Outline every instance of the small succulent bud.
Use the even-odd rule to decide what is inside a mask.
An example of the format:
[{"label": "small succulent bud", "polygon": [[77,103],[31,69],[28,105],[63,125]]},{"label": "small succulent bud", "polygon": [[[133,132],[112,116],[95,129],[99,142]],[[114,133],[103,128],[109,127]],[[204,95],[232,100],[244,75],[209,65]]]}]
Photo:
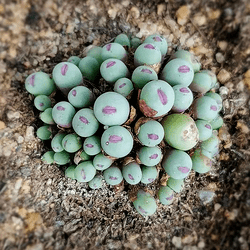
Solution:
[{"label": "small succulent bud", "polygon": [[199,137],[199,133],[194,121],[189,115],[185,114],[173,114],[166,116],[161,122],[163,126],[165,133],[165,139],[168,144],[176,149],[183,150],[185,151],[190,149],[194,147],[198,143]]},{"label": "small succulent bud", "polygon": [[46,109],[51,107],[51,99],[46,95],[39,95],[35,97],[34,102],[35,107],[40,111],[45,111]]},{"label": "small succulent bud", "polygon": [[195,123],[198,129],[199,133],[199,139],[200,141],[204,141],[211,137],[212,135],[213,130],[212,126],[208,121],[204,120],[199,120],[195,121]]},{"label": "small succulent bud", "polygon": [[101,140],[101,145],[103,150],[109,155],[116,158],[121,158],[127,156],[131,151],[133,147],[133,138],[129,131],[125,128],[121,126],[113,126],[104,131],[102,135]]},{"label": "small succulent bud", "polygon": [[65,133],[59,133],[55,135],[51,141],[51,148],[52,148],[54,152],[60,152],[64,150],[62,143],[63,139],[66,135]]},{"label": "small succulent bud", "polygon": [[172,204],[174,197],[174,192],[170,187],[166,186],[161,186],[158,192],[158,196],[160,201],[163,205],[168,205]]},{"label": "small succulent bud", "polygon": [[122,167],[122,173],[123,177],[126,181],[128,183],[132,185],[138,184],[141,180],[142,176],[142,172],[140,166],[140,165],[135,162],[131,162]]},{"label": "small succulent bud", "polygon": [[81,59],[77,56],[71,56],[67,61],[76,65],[77,67]]},{"label": "small succulent bud", "polygon": [[65,171],[65,176],[74,180],[75,179],[75,175],[74,174],[76,166],[74,165],[70,165],[72,166],[67,167]]},{"label": "small succulent bud", "polygon": [[137,198],[133,203],[137,212],[141,214],[143,216],[148,216],[153,215],[156,211],[157,206],[155,200],[151,194],[142,190],[139,190],[137,194]]},{"label": "small succulent bud", "polygon": [[209,121],[213,120],[218,114],[219,109],[216,101],[211,97],[207,96],[203,96],[201,97],[200,97],[193,102],[192,109],[194,116],[195,119],[200,119],[204,120]]},{"label": "small succulent bud", "polygon": [[122,61],[125,62],[127,58],[127,53],[123,46],[121,44],[114,42],[116,43],[111,43],[104,45],[101,52],[102,60],[104,61],[108,59],[117,59]]},{"label": "small succulent bud", "polygon": [[69,134],[65,136],[64,137],[62,141],[62,145],[65,151],[69,152],[70,153],[74,153],[80,149],[82,145],[81,139],[78,135],[74,134]]},{"label": "small succulent bud", "polygon": [[114,83],[119,79],[125,77],[129,77],[129,72],[127,67],[121,60],[113,58],[105,60],[101,65],[100,70],[100,72],[102,77],[108,82],[113,84]]},{"label": "small succulent bud", "polygon": [[143,146],[138,152],[138,157],[141,163],[142,164],[146,166],[154,166],[158,164],[161,161],[162,157],[162,153],[160,148],[156,146],[155,147],[151,147]]},{"label": "small succulent bud", "polygon": [[78,182],[87,182],[91,181],[94,177],[96,173],[96,170],[92,163],[92,161],[85,161],[76,166],[75,171],[75,177]]},{"label": "small succulent bud", "polygon": [[182,179],[175,179],[171,177],[170,177],[167,182],[167,186],[171,188],[174,192],[178,193],[181,192],[184,187],[184,180]]},{"label": "small succulent bud", "polygon": [[111,185],[117,185],[121,183],[123,179],[122,173],[120,169],[119,168],[115,166],[112,166],[110,167],[105,170],[104,169],[103,175],[106,182]]},{"label": "small succulent bud", "polygon": [[52,112],[52,117],[56,124],[57,124],[61,127],[66,128],[70,128],[72,125],[72,120],[75,114],[75,109],[70,103],[65,101],[60,101],[62,102],[59,102],[53,107]]},{"label": "small succulent bud", "polygon": [[178,85],[182,85],[188,87],[191,83],[193,81],[194,75],[194,71],[192,66],[189,62],[179,58],[177,58],[168,62],[165,66],[162,71],[161,78],[162,79],[169,83],[171,86]]},{"label": "small succulent bud", "polygon": [[169,176],[175,179],[183,179],[187,177],[192,168],[192,161],[190,157],[186,152],[179,150],[171,150],[165,155],[163,161],[162,160],[162,165],[166,172]]},{"label": "small succulent bud", "polygon": [[93,105],[95,98],[94,94],[88,88],[84,86],[78,86],[73,88],[72,88],[68,94],[68,99],[71,104],[76,108],[83,108],[88,107]]},{"label": "small succulent bud", "polygon": [[100,137],[96,135],[92,135],[92,136],[86,138],[83,144],[83,148],[86,153],[91,156],[99,154],[101,151],[101,141]]},{"label": "small succulent bud", "polygon": [[69,153],[65,151],[60,151],[62,152],[56,152],[54,155],[54,163],[58,164],[59,165],[64,165],[70,162],[70,155]]},{"label": "small succulent bud", "polygon": [[157,179],[158,175],[158,172],[156,167],[154,166],[142,166],[142,174],[141,183],[145,184],[149,184],[153,182]]},{"label": "small succulent bud", "polygon": [[121,78],[117,80],[114,85],[114,92],[118,93],[125,97],[126,97],[130,96],[132,92],[134,89],[133,84],[130,79],[126,78]]},{"label": "small succulent bud", "polygon": [[106,156],[102,153],[100,153],[94,157],[93,162],[94,167],[98,170],[101,170],[102,171],[108,168],[112,165],[113,161],[113,160]]},{"label": "small succulent bud", "polygon": [[31,94],[35,95],[33,96],[44,95],[50,95],[55,89],[55,85],[53,80],[51,79],[50,79],[49,75],[43,72],[37,72],[30,75],[26,78],[25,85],[26,90]]},{"label": "small succulent bud", "polygon": [[41,158],[42,160],[45,164],[52,164],[54,161],[54,156],[55,152],[53,151],[48,151],[44,154],[43,155]]},{"label": "small succulent bud", "polygon": [[100,175],[96,175],[92,180],[88,182],[89,187],[92,189],[98,189],[102,187],[103,177]]},{"label": "small succulent bud", "polygon": [[94,114],[98,121],[103,124],[108,126],[121,125],[126,122],[129,116],[130,111],[130,107],[129,103],[125,97],[120,94],[113,92],[106,92],[98,97],[95,102],[94,105]]},{"label": "small succulent bud", "polygon": [[173,103],[172,111],[180,113],[183,112],[188,109],[191,105],[193,101],[193,94],[191,90],[189,88],[182,85],[174,85],[173,88],[175,96],[174,105]]},{"label": "small succulent bud", "polygon": [[95,134],[99,127],[99,123],[94,114],[93,110],[88,108],[82,108],[84,109],[80,109],[74,116],[72,122],[72,126],[74,130],[79,136],[83,137],[87,137],[91,136]]},{"label": "small succulent bud", "polygon": [[55,124],[55,123],[52,116],[52,108],[48,108],[41,113],[40,114],[40,119],[46,124],[52,125]]},{"label": "small succulent bud", "polygon": [[192,163],[193,167],[192,167],[194,171],[203,174],[201,173],[206,173],[210,171],[212,166],[212,160],[208,157],[203,154],[201,149],[197,148],[191,158],[192,159]]},{"label": "small succulent bud", "polygon": [[194,72],[196,72],[200,71],[201,65],[196,58],[191,52],[184,50],[179,50],[174,53],[173,58],[178,58],[183,59],[187,61],[192,65]]},{"label": "small succulent bud", "polygon": [[124,47],[126,47],[130,48],[131,46],[129,38],[126,34],[120,34],[115,38],[114,42],[117,43],[118,43]]},{"label": "small succulent bud", "polygon": [[51,139],[52,134],[51,129],[49,125],[46,125],[39,127],[36,133],[38,138],[42,140],[47,140]]},{"label": "small succulent bud", "polygon": [[99,65],[98,61],[94,58],[90,56],[83,57],[80,61],[78,66],[84,78],[85,78],[90,81],[95,81],[95,80],[99,74]]},{"label": "small succulent bud", "polygon": [[52,74],[55,83],[60,90],[66,95],[67,95],[71,88],[81,85],[83,80],[82,77],[81,71],[80,70],[75,64],[68,62],[61,62],[54,67]]},{"label": "small succulent bud", "polygon": [[155,72],[153,68],[143,65],[145,66],[140,66],[135,69],[132,74],[132,78],[131,76],[132,82],[133,82],[136,89],[141,89],[150,81],[154,80],[158,80],[158,76],[156,72]]}]

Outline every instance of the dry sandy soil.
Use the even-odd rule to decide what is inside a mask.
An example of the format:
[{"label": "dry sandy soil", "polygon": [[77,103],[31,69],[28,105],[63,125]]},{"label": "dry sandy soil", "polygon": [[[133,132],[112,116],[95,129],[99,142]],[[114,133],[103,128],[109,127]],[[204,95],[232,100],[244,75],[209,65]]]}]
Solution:
[{"label": "dry sandy soil", "polygon": [[[249,249],[250,237],[250,174],[250,118],[249,114],[250,62],[250,4],[249,0],[176,1],[172,0],[158,1],[100,0],[72,1],[60,1],[2,0],[0,4],[0,184],[0,249],[23,249],[27,250],[58,249],[183,249],[187,250],[210,249]],[[55,64],[66,60],[72,55],[84,56],[86,49],[89,45],[103,45],[122,32],[143,38],[150,34],[158,33],[164,35],[169,43],[169,55],[178,48],[190,49],[200,60],[204,69],[212,69],[216,74],[221,87],[219,91],[223,98],[223,107],[224,126],[218,131],[221,142],[220,151],[214,170],[210,173],[201,175],[192,173],[186,182],[184,191],[179,194],[171,206],[159,205],[156,214],[145,219],[136,212],[128,196],[129,187],[119,192],[106,185],[102,190],[91,190],[84,184],[65,178],[62,169],[54,165],[44,165],[39,158],[46,150],[46,145],[36,138],[35,132],[39,124],[38,113],[33,106],[33,98],[25,91],[24,84],[25,78],[33,72],[42,70],[50,75]],[[209,190],[214,196],[210,199],[201,199],[200,191]],[[155,191],[157,184],[152,184],[149,188]]]}]

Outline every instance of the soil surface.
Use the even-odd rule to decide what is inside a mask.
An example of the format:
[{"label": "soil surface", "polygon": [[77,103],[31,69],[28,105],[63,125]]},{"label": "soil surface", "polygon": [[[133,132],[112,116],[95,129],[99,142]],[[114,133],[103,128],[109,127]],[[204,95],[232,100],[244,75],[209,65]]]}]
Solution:
[{"label": "soil surface", "polygon": [[[210,249],[249,249],[250,239],[250,129],[249,99],[250,77],[250,2],[246,0],[181,1],[177,0],[153,1],[106,0],[66,1],[47,0],[43,1],[30,1],[2,0],[0,4],[0,184],[0,249],[23,249],[27,250],[60,249],[183,249],[187,250]],[[213,170],[207,174],[190,174],[185,183],[184,191],[177,195],[172,205],[168,206],[158,205],[157,213],[147,219],[139,215],[135,210],[129,196],[129,188],[118,190],[105,185],[101,190],[90,190],[86,184],[77,182],[64,176],[63,169],[55,165],[44,165],[40,159],[48,146],[37,138],[35,132],[39,125],[38,113],[33,106],[33,97],[25,91],[24,82],[28,75],[37,71],[43,71],[50,74],[57,63],[65,61],[72,55],[84,56],[87,48],[92,45],[103,45],[115,38],[119,33],[126,33],[144,39],[147,35],[158,33],[165,36],[169,44],[169,56],[178,48],[188,49],[198,57],[204,69],[209,69],[216,73],[220,85],[219,92],[223,99],[224,126],[217,132],[221,141],[220,152]],[[154,192],[158,188],[154,182],[148,188]],[[210,197],[204,195],[204,191],[209,191]]]}]

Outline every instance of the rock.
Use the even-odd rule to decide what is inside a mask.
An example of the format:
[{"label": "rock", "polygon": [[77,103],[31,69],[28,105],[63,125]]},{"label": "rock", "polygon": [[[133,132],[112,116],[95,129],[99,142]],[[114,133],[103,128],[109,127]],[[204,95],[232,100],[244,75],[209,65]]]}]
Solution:
[{"label": "rock", "polygon": [[217,76],[217,78],[219,81],[219,82],[223,84],[230,80],[231,76],[229,72],[224,69],[221,69]]},{"label": "rock", "polygon": [[213,198],[214,198],[215,194],[213,191],[207,190],[202,190],[198,192],[198,193],[200,200],[204,203],[202,204],[207,204],[211,202],[212,202]]},{"label": "rock", "polygon": [[215,58],[216,56],[216,61],[219,63],[223,63],[225,60],[225,58],[222,53],[218,52],[217,54],[216,52]]},{"label": "rock", "polygon": [[219,48],[223,51],[225,51],[227,49],[228,43],[225,41],[218,41],[217,44]]},{"label": "rock", "polygon": [[193,20],[196,25],[201,26],[206,24],[207,22],[207,20],[205,16],[200,13],[198,13],[194,16]]},{"label": "rock", "polygon": [[30,141],[34,139],[35,138],[34,133],[34,127],[30,126],[29,125],[26,129],[25,141]]},{"label": "rock", "polygon": [[183,25],[186,24],[190,15],[190,9],[188,5],[183,5],[185,6],[181,6],[177,11],[176,14],[177,18],[177,22],[179,25]]},{"label": "rock", "polygon": [[172,239],[172,244],[177,248],[182,248],[182,244],[181,237],[176,237],[175,235]]},{"label": "rock", "polygon": [[4,122],[2,121],[0,121],[0,130],[1,130],[5,128],[6,128],[6,126]]},{"label": "rock", "polygon": [[9,121],[15,120],[20,118],[20,113],[17,111],[8,111],[7,113],[7,117]]}]

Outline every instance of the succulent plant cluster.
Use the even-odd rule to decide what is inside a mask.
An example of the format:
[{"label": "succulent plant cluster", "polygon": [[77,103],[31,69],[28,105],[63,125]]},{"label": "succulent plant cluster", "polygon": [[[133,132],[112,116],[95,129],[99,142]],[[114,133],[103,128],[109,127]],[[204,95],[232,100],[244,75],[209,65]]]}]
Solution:
[{"label": "succulent plant cluster", "polygon": [[[52,72],[52,79],[47,73],[37,72],[28,76],[25,82],[26,90],[35,97],[34,102],[36,109],[40,111],[40,119],[44,124],[37,129],[37,137],[50,143],[51,149],[42,156],[43,163],[65,166],[65,176],[81,182],[85,182],[93,189],[101,188],[104,181],[111,186],[120,185],[136,185],[138,191],[133,203],[136,210],[143,216],[148,216],[155,213],[157,206],[156,200],[147,186],[153,183],[158,186],[157,197],[160,203],[167,205],[172,204],[175,193],[179,193],[184,188],[184,181],[192,169],[199,173],[205,173],[211,170],[214,158],[219,152],[219,140],[215,131],[222,126],[223,120],[219,113],[222,108],[222,98],[216,93],[217,83],[216,75],[211,70],[201,70],[201,66],[192,53],[186,50],[178,50],[167,60],[168,43],[163,36],[155,35],[148,36],[143,42],[136,37],[132,38],[123,33],[116,37],[114,41],[102,47],[94,47],[88,51],[86,56],[82,59],[77,56],[70,57],[67,62],[56,64]],[[165,185],[159,186],[159,179],[164,175],[168,177]],[[106,86],[105,91],[100,92],[100,83]]]}]

